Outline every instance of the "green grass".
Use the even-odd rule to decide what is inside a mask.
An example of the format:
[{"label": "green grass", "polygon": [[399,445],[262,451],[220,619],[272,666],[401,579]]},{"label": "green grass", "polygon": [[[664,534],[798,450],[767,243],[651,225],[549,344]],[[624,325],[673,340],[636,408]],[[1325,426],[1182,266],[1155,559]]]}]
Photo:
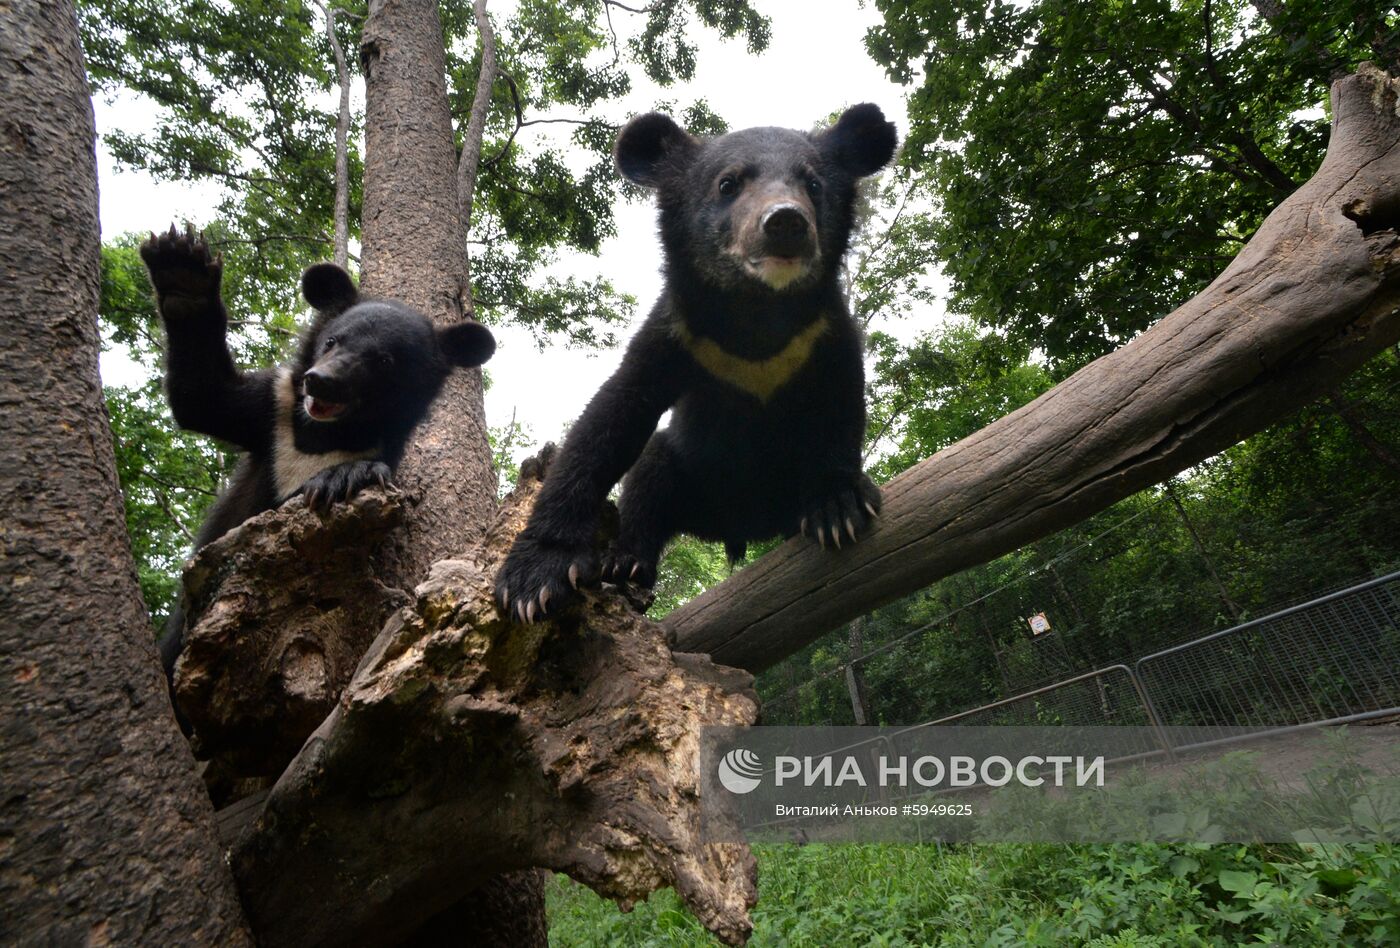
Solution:
[{"label": "green grass", "polygon": [[[1263,847],[1179,844],[1123,844],[1104,847],[1039,844],[989,844],[936,847],[905,845],[774,845],[754,847],[759,866],[759,901],[754,911],[754,946],[936,945],[963,946],[1076,945],[1123,948],[1211,945],[1400,945],[1400,853],[1392,844]],[[559,946],[710,946],[716,944],[668,889],[627,913],[560,875],[547,890],[552,944]]]}]

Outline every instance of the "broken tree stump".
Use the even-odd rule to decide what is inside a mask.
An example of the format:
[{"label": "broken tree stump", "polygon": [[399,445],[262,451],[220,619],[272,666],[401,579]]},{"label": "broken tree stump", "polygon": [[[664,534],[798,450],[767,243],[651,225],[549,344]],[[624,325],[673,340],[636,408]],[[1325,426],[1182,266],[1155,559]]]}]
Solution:
[{"label": "broken tree stump", "polygon": [[193,728],[196,756],[214,761],[222,777],[247,778],[278,775],[332,708],[370,642],[392,611],[411,600],[405,592],[382,585],[372,573],[370,552],[405,519],[402,498],[398,491],[369,490],[321,515],[306,508],[300,498],[252,518],[197,552],[184,573],[186,625],[184,650],[176,668],[174,699]]},{"label": "broken tree stump", "polygon": [[[564,872],[627,908],[661,886],[671,886],[708,929],[729,944],[747,939],[755,894],[755,863],[746,846],[701,844],[698,761],[702,727],[752,724],[758,705],[749,673],[714,665],[706,656],[671,654],[662,630],[612,587],[586,593],[581,604],[545,623],[515,627],[499,615],[491,594],[494,575],[537,497],[545,464],[531,460],[482,541],[458,557],[435,563],[410,604],[394,612],[367,650],[334,706],[297,754],[233,847],[232,865],[259,944],[276,946],[393,942],[485,880],[502,872],[538,866]],[[245,524],[220,570],[219,595],[207,601],[219,615],[200,617],[195,629],[214,623],[200,648],[226,651],[221,665],[191,648],[186,670],[225,668],[221,691],[235,692],[241,674],[255,692],[274,679],[276,644],[290,640],[266,606],[283,598],[250,590],[275,586],[291,555],[272,546],[324,551],[316,530],[345,541],[358,530],[368,536],[393,520],[393,498],[368,492],[323,520],[288,506]],[[308,595],[298,579],[288,616],[331,594],[326,588]]]}]

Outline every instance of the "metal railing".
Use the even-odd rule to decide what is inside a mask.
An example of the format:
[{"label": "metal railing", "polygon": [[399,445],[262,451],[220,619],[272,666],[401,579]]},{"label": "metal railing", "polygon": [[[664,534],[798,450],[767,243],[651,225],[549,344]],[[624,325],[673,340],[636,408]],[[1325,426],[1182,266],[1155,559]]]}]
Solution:
[{"label": "metal railing", "polygon": [[1400,714],[1400,575],[1398,571],[1139,658],[1133,666],[1114,664],[985,705],[914,725],[910,729],[942,725],[1050,725],[1151,727],[1158,746],[1142,748],[1142,753],[1171,753],[1216,742],[1219,727],[1252,728],[1251,737],[1323,724],[1338,724]]},{"label": "metal railing", "polygon": [[1140,658],[1134,666],[1151,713],[1188,743],[1192,729],[1225,726],[1280,729],[1318,722],[1342,723],[1400,709],[1400,572],[1396,572]]}]

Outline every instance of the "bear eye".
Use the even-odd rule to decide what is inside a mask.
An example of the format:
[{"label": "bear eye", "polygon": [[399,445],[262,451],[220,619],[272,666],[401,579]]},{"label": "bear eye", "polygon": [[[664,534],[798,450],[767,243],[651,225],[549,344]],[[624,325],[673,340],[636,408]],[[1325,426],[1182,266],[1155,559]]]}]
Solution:
[{"label": "bear eye", "polygon": [[379,366],[383,368],[389,368],[393,366],[394,362],[393,356],[387,353],[379,353],[376,357],[376,361]]},{"label": "bear eye", "polygon": [[734,175],[726,175],[719,180],[718,189],[720,195],[726,197],[732,196],[738,192],[739,188],[739,181]]},{"label": "bear eye", "polygon": [[809,194],[813,197],[818,196],[822,190],[822,182],[814,176],[808,179],[806,186]]},{"label": "bear eye", "polygon": [[330,351],[337,343],[336,337],[330,336],[325,340],[324,349],[323,351]]}]

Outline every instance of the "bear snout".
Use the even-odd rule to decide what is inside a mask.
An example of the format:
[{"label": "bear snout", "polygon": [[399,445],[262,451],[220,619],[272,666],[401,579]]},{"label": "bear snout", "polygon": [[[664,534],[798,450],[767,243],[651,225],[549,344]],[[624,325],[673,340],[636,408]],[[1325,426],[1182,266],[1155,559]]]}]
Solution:
[{"label": "bear snout", "polygon": [[769,207],[762,216],[761,224],[764,240],[764,249],[768,255],[789,258],[810,256],[813,248],[812,230],[808,217],[797,204],[781,203]]},{"label": "bear snout", "polygon": [[333,369],[318,364],[307,371],[303,377],[303,385],[305,393],[315,399],[336,403],[350,402],[352,386]]}]

